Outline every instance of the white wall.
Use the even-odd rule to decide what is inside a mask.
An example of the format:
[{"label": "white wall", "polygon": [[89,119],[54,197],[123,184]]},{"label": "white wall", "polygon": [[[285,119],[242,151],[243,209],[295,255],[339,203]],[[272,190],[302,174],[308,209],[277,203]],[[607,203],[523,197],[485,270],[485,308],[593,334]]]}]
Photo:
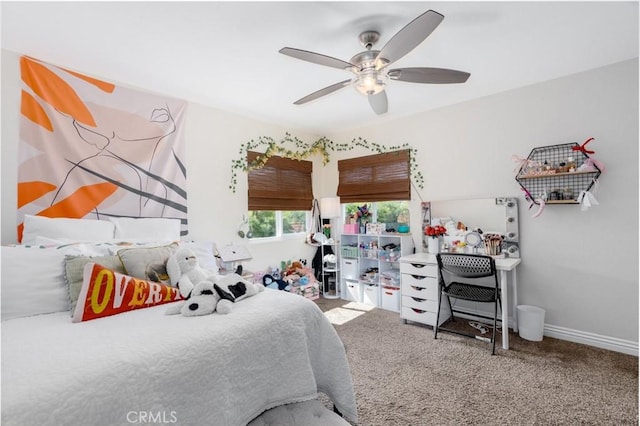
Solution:
[{"label": "white wall", "polygon": [[[612,342],[637,350],[638,328],[638,59],[559,79],[350,132],[326,134],[337,143],[349,142],[359,136],[388,146],[407,143],[418,149],[418,163],[425,178],[425,189],[413,192],[411,219],[413,230],[420,228],[419,199],[429,200],[514,195],[520,198],[520,224],[522,264],[518,271],[519,303],[544,307],[547,311],[545,334],[592,344],[602,340],[604,348]],[[190,239],[213,239],[223,244],[241,241],[236,235],[237,227],[246,211],[246,181],[241,175],[235,195],[228,189],[232,160],[237,158],[240,144],[262,135],[280,138],[287,131],[308,142],[315,140],[317,136],[190,103],[186,123]],[[582,142],[590,137],[597,139],[589,145],[607,167],[596,195],[601,204],[584,213],[575,205],[549,206],[540,218],[532,219],[513,175],[512,154],[526,156],[533,147],[570,142]],[[16,169],[20,80],[17,54],[3,50],[2,54],[1,227],[3,244],[15,242]],[[300,241],[292,240],[269,244],[249,244],[255,260],[247,264],[247,268],[260,268],[286,259],[311,258],[315,251]],[[316,197],[335,195],[337,184],[337,164],[334,160],[324,168],[318,160],[314,162],[314,190]],[[333,154],[333,160],[369,153],[355,150]],[[390,88],[390,109],[397,102]],[[419,235],[415,234],[416,244],[420,244]]]},{"label": "white wall", "polygon": [[[503,196],[517,196],[520,200],[520,226],[522,263],[518,270],[519,302],[546,308],[546,334],[577,340],[599,340],[601,335],[634,343],[637,351],[638,332],[638,64],[637,59],[468,102],[354,131],[328,135],[340,143],[360,135],[369,141],[389,145],[407,143],[418,149],[419,164],[425,180],[424,190],[414,191],[411,212],[412,230],[420,227],[420,197],[425,200]],[[513,153],[526,157],[534,147],[573,142],[581,143],[590,137],[596,138],[588,146],[597,152],[593,157],[603,162],[607,168],[594,195],[601,204],[584,213],[577,205],[549,205],[538,219],[533,219],[514,176]],[[389,88],[390,108],[397,102]]]}]

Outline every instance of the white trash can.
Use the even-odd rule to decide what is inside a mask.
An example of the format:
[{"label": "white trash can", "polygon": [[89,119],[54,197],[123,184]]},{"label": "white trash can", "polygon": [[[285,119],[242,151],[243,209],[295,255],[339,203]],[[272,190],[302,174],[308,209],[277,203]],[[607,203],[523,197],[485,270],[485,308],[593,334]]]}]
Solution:
[{"label": "white trash can", "polygon": [[542,341],[543,337],[545,310],[538,307],[527,305],[519,305],[517,308],[518,322],[519,336],[524,339],[531,341]]}]

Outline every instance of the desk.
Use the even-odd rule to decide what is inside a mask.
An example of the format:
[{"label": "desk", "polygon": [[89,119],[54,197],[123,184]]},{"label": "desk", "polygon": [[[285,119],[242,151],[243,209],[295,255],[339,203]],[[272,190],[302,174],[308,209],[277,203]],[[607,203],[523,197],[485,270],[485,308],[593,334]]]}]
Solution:
[{"label": "desk", "polygon": [[[521,262],[521,258],[495,258],[496,269],[499,271],[499,277],[501,292],[502,314],[502,325],[503,329],[502,336],[502,345],[503,349],[509,349],[509,332],[508,334],[509,325],[508,318],[509,308],[508,288],[510,283],[512,288],[514,301],[512,309],[513,327],[514,332],[518,332],[517,311],[517,289],[516,268]],[[400,262],[424,264],[437,265],[436,255],[428,253],[417,253],[412,255],[402,256],[399,260]]]}]

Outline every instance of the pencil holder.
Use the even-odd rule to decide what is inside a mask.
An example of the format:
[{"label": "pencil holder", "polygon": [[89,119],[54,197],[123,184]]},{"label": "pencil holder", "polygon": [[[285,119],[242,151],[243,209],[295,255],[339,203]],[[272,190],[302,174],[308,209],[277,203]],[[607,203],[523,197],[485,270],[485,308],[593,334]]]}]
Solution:
[{"label": "pencil holder", "polygon": [[495,256],[501,254],[502,237],[498,235],[486,235],[484,241],[484,250],[486,255]]}]

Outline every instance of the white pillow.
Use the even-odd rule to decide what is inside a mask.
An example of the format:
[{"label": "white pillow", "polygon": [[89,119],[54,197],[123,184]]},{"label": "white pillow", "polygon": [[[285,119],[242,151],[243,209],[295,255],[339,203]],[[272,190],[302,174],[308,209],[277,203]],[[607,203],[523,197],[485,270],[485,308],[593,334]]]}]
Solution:
[{"label": "white pillow", "polygon": [[160,218],[140,218],[122,217],[118,218],[112,217],[108,219],[115,225],[115,239],[120,239],[134,241],[176,241],[180,240],[180,230],[181,224],[180,219]]},{"label": "white pillow", "polygon": [[23,233],[21,243],[26,245],[35,243],[36,237],[42,237],[59,240],[84,241],[84,242],[109,241],[114,238],[114,224],[105,220],[58,218],[50,218],[42,216],[25,215]]},{"label": "white pillow", "polygon": [[214,242],[210,241],[199,242],[191,241],[180,241],[180,247],[188,248],[194,252],[198,260],[199,266],[209,271],[217,273],[219,270],[217,259],[215,256],[216,252],[216,246]]},{"label": "white pillow", "polygon": [[124,246],[118,245],[116,241],[98,242],[90,242],[74,241],[63,239],[60,240],[37,236],[33,245],[39,248],[53,248],[64,251],[68,255],[99,256],[112,255]]},{"label": "white pillow", "polygon": [[69,302],[64,275],[64,262],[65,254],[63,250],[51,249],[27,248],[21,246],[1,246],[1,253],[1,320],[3,321],[11,319],[55,312],[69,311]]}]

